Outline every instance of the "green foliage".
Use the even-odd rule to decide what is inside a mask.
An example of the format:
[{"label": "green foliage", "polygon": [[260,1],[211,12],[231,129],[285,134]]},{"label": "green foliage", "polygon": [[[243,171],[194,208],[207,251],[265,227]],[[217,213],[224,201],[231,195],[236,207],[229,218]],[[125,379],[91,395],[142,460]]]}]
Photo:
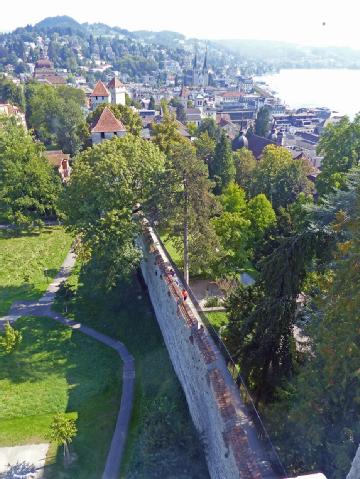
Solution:
[{"label": "green foliage", "polygon": [[155,106],[156,106],[154,97],[152,96],[151,95],[148,107],[149,110],[155,110]]},{"label": "green foliage", "polygon": [[257,115],[257,117],[255,123],[255,134],[260,136],[265,137],[268,135],[270,126],[270,111],[268,107],[264,106],[262,107],[261,107]]},{"label": "green foliage", "polygon": [[311,338],[311,352],[304,367],[290,385],[278,391],[279,402],[271,407],[268,412],[270,424],[275,432],[281,454],[288,466],[294,473],[307,469],[320,469],[331,479],[339,479],[346,476],[360,439],[359,408],[360,381],[358,368],[360,360],[359,335],[359,320],[358,313],[360,304],[359,273],[359,264],[358,260],[360,247],[359,226],[359,191],[357,191],[356,212],[351,218],[340,214],[335,228],[342,232],[347,239],[350,234],[350,240],[339,242],[333,265],[333,275],[328,275],[326,288],[321,291],[316,300],[317,308],[311,312],[311,322],[306,332]]},{"label": "green foliage", "polygon": [[322,161],[321,172],[316,181],[316,187],[319,194],[323,195],[335,190],[344,188],[346,181],[346,173],[353,167],[359,165],[360,153],[360,115],[357,115],[352,123],[348,117],[344,117],[337,124],[329,124],[321,135],[317,150],[318,155],[324,156]]},{"label": "green foliage", "polygon": [[26,96],[26,114],[29,127],[33,129],[38,139],[46,145],[51,145],[56,144],[66,153],[74,155],[82,148],[86,139],[86,125],[84,115],[82,109],[85,104],[85,97],[83,92],[78,89],[66,86],[62,86],[58,88],[48,85],[32,82],[26,86],[25,94]]},{"label": "green foliage", "polygon": [[58,176],[42,154],[42,145],[34,141],[31,135],[25,131],[23,127],[17,124],[15,118],[0,117],[0,208],[3,216],[8,222],[23,226],[28,226],[36,222],[53,217],[57,214],[57,202],[61,189],[61,184]]},{"label": "green foliage", "polygon": [[17,106],[24,111],[25,109],[25,98],[24,93],[22,87],[17,85],[12,81],[7,79],[6,77],[0,76],[0,103],[10,103]]},{"label": "green foliage", "polygon": [[310,195],[313,189],[313,185],[307,177],[310,173],[310,166],[306,160],[293,160],[291,154],[287,149],[273,145],[268,145],[264,150],[263,156],[259,161],[254,173],[253,179],[252,192],[254,194],[264,193],[270,199],[273,206],[276,210],[295,201],[299,193],[303,192]]},{"label": "green foliage", "polygon": [[221,134],[221,130],[216,124],[215,120],[212,118],[205,118],[201,123],[197,129],[197,134],[198,138],[201,134],[207,132],[210,138],[216,141],[219,141]]},{"label": "green foliage", "polygon": [[100,273],[105,270],[108,286],[113,285],[119,277],[127,278],[139,262],[140,253],[134,244],[134,240],[138,232],[138,226],[132,221],[132,210],[136,203],[145,201],[154,187],[156,175],[163,169],[164,157],[154,144],[128,134],[123,138],[115,138],[85,151],[77,156],[70,181],[63,196],[62,204],[68,229],[81,237],[80,251],[85,259],[92,258]]},{"label": "green foliage", "polygon": [[139,137],[142,129],[142,124],[141,119],[138,113],[134,112],[129,106],[125,105],[102,104],[98,105],[96,109],[88,115],[87,120],[89,127],[97,122],[99,118],[105,107],[109,108],[113,113],[115,117],[121,121],[125,126],[128,132],[135,136]]},{"label": "green foliage", "polygon": [[213,223],[221,244],[222,250],[217,268],[217,274],[223,275],[238,276],[241,271],[248,265],[249,261],[252,257],[253,246],[255,241],[259,241],[263,236],[265,231],[276,222],[276,217],[270,203],[264,195],[259,195],[247,202],[244,190],[234,183],[230,183],[219,198],[224,211],[217,217],[213,219]]},{"label": "green foliage", "polygon": [[[196,157],[195,149],[189,141],[181,138],[181,141],[170,143],[170,152],[165,170],[158,179],[152,199],[152,207],[151,216],[156,219],[175,241],[179,250],[186,254],[185,248],[188,246],[190,266],[193,273],[209,271],[211,260],[218,243],[213,226],[210,221],[210,217],[217,212],[216,200],[211,192],[212,184],[209,180],[207,166]],[[188,262],[184,257],[184,263]]]},{"label": "green foliage", "polygon": [[216,141],[210,137],[207,131],[201,133],[198,138],[194,142],[196,150],[197,157],[207,164],[212,163],[215,153]]},{"label": "green foliage", "polygon": [[173,145],[178,143],[182,141],[182,137],[179,130],[179,126],[173,115],[169,113],[167,106],[163,101],[161,105],[164,112],[164,116],[161,123],[153,124],[152,130],[154,137],[154,142],[165,155],[170,156]]},{"label": "green foliage", "polygon": [[64,453],[69,443],[71,443],[73,439],[77,434],[76,419],[66,416],[64,412],[59,412],[54,416],[53,421],[50,427],[49,439],[59,445],[64,446]]},{"label": "green foliage", "polygon": [[252,192],[251,191],[252,185],[254,172],[257,166],[257,162],[253,155],[251,151],[246,148],[241,148],[233,153],[234,157],[235,165],[236,172],[235,177],[236,182],[248,193]]},{"label": "green foliage", "polygon": [[4,334],[0,336],[0,351],[1,349],[7,354],[9,354],[15,350],[22,340],[22,336],[21,331],[15,330],[8,321],[6,325],[5,324]]},{"label": "green foliage", "polygon": [[214,191],[216,194],[220,194],[227,185],[235,179],[235,165],[230,142],[223,131],[221,135],[220,139],[216,145],[214,157],[210,159],[209,166],[209,177],[214,180],[216,185]]},{"label": "green foliage", "polygon": [[233,350],[241,366],[242,371],[250,388],[255,392],[257,401],[268,401],[272,399],[276,387],[293,374],[297,359],[293,335],[293,326],[295,321],[297,309],[296,300],[302,289],[308,268],[315,258],[324,258],[332,245],[333,236],[332,232],[322,226],[309,225],[300,232],[293,232],[286,236],[279,238],[275,238],[275,244],[258,265],[260,269],[260,277],[254,287],[257,292],[255,301],[251,298],[251,304],[246,305],[242,290],[239,301],[229,305],[231,318],[240,318],[238,323],[230,321],[228,331],[228,335],[233,338]]}]

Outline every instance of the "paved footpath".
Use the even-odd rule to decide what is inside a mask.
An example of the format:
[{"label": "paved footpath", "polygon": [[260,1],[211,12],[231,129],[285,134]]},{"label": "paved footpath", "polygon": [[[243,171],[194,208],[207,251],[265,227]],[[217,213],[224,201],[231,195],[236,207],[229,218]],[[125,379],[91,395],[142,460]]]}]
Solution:
[{"label": "paved footpath", "polygon": [[67,280],[75,263],[75,255],[71,252],[69,252],[58,274],[45,293],[38,302],[15,302],[11,307],[8,315],[0,318],[0,329],[7,322],[14,323],[20,316],[43,316],[50,317],[64,325],[80,332],[116,350],[120,357],[123,363],[123,376],[121,401],[117,419],[115,429],[108,454],[102,479],[117,479],[119,476],[120,467],[132,410],[135,375],[134,359],[123,343],[99,332],[78,322],[67,319],[62,315],[52,310],[52,305],[55,299],[55,295],[61,284]]}]

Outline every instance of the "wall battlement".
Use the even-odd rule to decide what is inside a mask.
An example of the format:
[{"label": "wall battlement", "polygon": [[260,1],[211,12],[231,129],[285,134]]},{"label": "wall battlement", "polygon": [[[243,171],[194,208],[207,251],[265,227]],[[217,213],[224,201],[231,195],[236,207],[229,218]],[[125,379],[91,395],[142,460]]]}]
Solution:
[{"label": "wall battlement", "polygon": [[227,368],[223,358],[202,321],[194,305],[189,298],[184,302],[182,295],[183,286],[180,279],[170,274],[171,266],[166,252],[161,245],[155,233],[148,224],[144,222],[143,235],[137,242],[143,251],[143,259],[141,265],[142,272],[173,366],[183,388],[194,424],[204,441],[206,458],[211,479],[268,479],[277,477],[266,460],[264,451],[257,438],[255,428],[240,397],[239,392]]}]

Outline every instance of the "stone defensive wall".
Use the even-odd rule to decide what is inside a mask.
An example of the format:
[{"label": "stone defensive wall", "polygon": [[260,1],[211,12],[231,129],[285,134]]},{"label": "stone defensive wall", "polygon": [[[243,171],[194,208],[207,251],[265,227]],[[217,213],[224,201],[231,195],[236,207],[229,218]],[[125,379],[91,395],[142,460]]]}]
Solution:
[{"label": "stone defensive wall", "polygon": [[174,368],[184,391],[193,422],[204,445],[209,472],[212,479],[248,479],[277,478],[266,458],[265,452],[257,437],[256,430],[223,358],[201,319],[189,296],[184,302],[182,295],[183,285],[180,278],[175,276],[167,253],[152,228],[144,220],[143,235],[137,242],[144,252],[141,269],[162,334]]}]

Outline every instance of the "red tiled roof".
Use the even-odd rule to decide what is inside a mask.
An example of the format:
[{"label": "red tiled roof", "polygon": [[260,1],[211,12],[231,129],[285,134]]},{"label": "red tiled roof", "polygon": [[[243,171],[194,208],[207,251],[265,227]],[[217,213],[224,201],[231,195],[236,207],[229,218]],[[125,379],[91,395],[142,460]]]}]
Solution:
[{"label": "red tiled roof", "polygon": [[59,167],[60,166],[63,159],[69,160],[70,159],[70,155],[69,154],[65,154],[62,150],[55,150],[51,151],[44,151],[44,155],[48,161],[51,165]]},{"label": "red tiled roof", "polygon": [[109,92],[103,82],[100,79],[96,85],[92,93],[91,92],[91,96],[105,96],[103,97],[109,96]]},{"label": "red tiled roof", "polygon": [[117,77],[115,77],[108,83],[107,88],[111,89],[124,87],[124,86],[121,82]]},{"label": "red tiled roof", "polygon": [[126,129],[120,120],[117,119],[109,108],[105,107],[97,122],[90,132],[94,133],[109,132],[126,131]]}]

